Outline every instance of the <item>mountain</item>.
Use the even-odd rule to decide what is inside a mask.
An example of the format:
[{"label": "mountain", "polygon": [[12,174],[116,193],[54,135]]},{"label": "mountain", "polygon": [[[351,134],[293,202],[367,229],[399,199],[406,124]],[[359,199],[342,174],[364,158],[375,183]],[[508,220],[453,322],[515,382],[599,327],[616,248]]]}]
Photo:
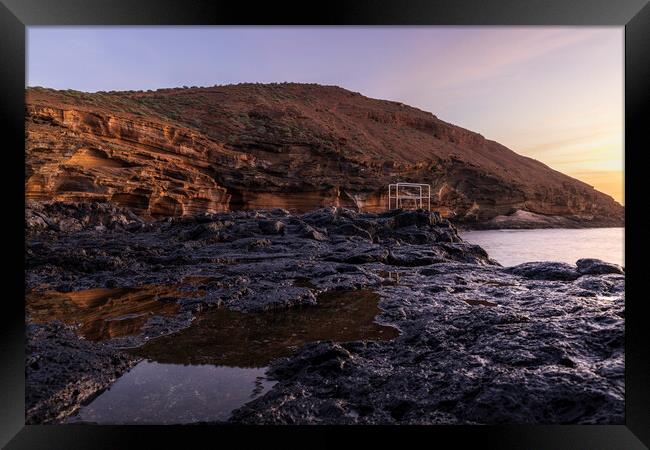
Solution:
[{"label": "mountain", "polygon": [[397,102],[373,99],[335,86],[285,83],[279,84],[244,84],[210,87],[88,93],[29,87],[26,92],[26,196],[27,200],[83,201],[108,201],[147,217],[189,215],[226,210],[281,207],[296,212],[332,205],[377,212],[387,207],[387,184],[399,181],[429,183],[432,187],[432,208],[460,223],[479,224],[507,217],[560,217],[585,226],[621,225],[625,209],[608,195],[476,133],[438,119],[435,115]]}]

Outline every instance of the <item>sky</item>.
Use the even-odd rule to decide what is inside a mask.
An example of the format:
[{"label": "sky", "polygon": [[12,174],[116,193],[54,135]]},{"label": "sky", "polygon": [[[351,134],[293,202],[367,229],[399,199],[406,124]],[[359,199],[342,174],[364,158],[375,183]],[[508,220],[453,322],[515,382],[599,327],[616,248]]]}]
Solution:
[{"label": "sky", "polygon": [[92,92],[100,90],[141,90],[183,86],[208,86],[248,82],[305,82],[339,86],[375,98],[397,101],[429,111],[443,120],[477,132],[520,153],[585,182],[623,202],[624,56],[624,27],[236,27],[28,27],[27,85]]}]

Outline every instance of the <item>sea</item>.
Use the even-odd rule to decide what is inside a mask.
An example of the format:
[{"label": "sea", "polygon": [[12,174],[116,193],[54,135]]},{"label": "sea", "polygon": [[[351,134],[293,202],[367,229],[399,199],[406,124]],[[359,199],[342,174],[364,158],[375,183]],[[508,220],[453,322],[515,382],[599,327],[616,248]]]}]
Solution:
[{"label": "sea", "polygon": [[554,261],[574,264],[580,258],[594,258],[624,266],[624,228],[614,228],[564,229],[494,230],[461,231],[460,236],[468,242],[479,245],[485,249],[489,256],[505,266],[511,266],[533,261]]}]

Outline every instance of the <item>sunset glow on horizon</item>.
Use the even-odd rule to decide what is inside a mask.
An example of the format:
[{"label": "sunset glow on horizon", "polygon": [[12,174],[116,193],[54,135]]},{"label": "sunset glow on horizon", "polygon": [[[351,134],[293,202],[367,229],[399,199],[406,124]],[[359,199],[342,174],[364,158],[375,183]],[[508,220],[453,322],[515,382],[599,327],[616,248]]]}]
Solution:
[{"label": "sunset glow on horizon", "polygon": [[373,98],[398,101],[433,113],[442,120],[467,128],[586,183],[624,203],[623,181],[624,133],[624,27],[211,27],[204,27],[29,27],[27,33],[27,85],[84,91],[141,90],[183,86],[207,86],[245,82],[299,82],[337,85]]}]

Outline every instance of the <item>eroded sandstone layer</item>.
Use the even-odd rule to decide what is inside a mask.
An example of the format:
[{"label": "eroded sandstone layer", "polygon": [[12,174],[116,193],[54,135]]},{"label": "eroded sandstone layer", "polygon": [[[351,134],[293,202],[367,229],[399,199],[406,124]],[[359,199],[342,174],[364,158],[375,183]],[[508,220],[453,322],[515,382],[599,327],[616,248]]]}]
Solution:
[{"label": "eroded sandstone layer", "polygon": [[[359,213],[349,209],[327,208],[296,216],[284,210],[225,212],[147,221],[127,210],[107,204],[34,203],[27,207],[26,278],[28,297],[38,301],[38,313],[28,312],[27,423],[61,422],[79,409],[80,404],[107,387],[135,361],[121,350],[161,339],[173,345],[176,332],[194,326],[194,318],[210,308],[220,307],[253,315],[258,311],[284,312],[292,307],[316,308],[323,292],[370,290],[380,296],[378,322],[399,328],[399,336],[391,340],[322,341],[299,346],[292,355],[273,360],[268,375],[277,382],[270,391],[233,412],[230,422],[264,424],[367,424],[624,423],[624,269],[598,260],[579,260],[576,265],[547,262],[533,262],[506,268],[492,261],[481,247],[464,242],[449,221],[425,212]],[[88,289],[134,289],[144,286],[178,286],[147,302],[161,302],[132,335],[110,334],[111,339],[96,341],[83,340],[84,324],[31,324],[44,318],[42,292],[56,290],[64,293]],[[78,314],[74,307],[59,317],[83,321],[90,314]],[[126,299],[114,298],[115,307],[123,314]],[[111,305],[102,303],[102,315]]]},{"label": "eroded sandstone layer", "polygon": [[85,201],[98,200],[128,207],[139,215],[152,217],[181,216],[232,210],[282,207],[293,212],[304,212],[318,207],[341,206],[376,212],[386,209],[387,184],[398,181],[419,182],[432,185],[434,209],[460,223],[478,223],[520,211],[567,218],[583,226],[621,226],[624,208],[606,195],[535,160],[520,155],[476,133],[445,122],[430,113],[399,103],[368,98],[335,86],[285,83],[268,85],[253,84],[135,92],[84,93],[36,88],[26,90],[26,196],[33,200]]}]

